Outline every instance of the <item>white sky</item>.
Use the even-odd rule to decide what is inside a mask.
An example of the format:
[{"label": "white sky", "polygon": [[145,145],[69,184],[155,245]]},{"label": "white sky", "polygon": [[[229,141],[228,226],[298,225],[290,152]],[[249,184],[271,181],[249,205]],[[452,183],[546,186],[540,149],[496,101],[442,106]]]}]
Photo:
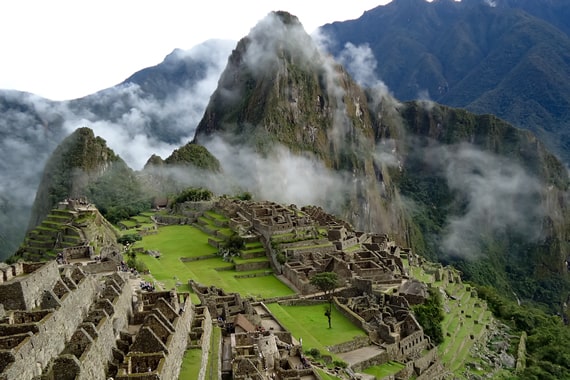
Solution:
[{"label": "white sky", "polygon": [[188,49],[210,38],[232,39],[236,41],[247,34],[252,27],[272,10],[285,10],[297,16],[309,34],[324,23],[359,18],[364,11],[389,2],[389,0],[318,1],[314,0],[205,0],[201,1],[161,0],[2,0],[0,6],[0,89],[13,89],[30,92],[54,100],[64,100],[83,96],[119,83],[140,69],[160,63],[174,48]]}]

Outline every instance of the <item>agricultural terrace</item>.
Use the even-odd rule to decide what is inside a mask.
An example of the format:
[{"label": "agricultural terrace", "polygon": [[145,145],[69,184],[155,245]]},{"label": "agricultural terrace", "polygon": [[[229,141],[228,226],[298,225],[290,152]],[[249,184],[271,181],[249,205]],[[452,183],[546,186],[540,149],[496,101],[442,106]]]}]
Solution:
[{"label": "agricultural terrace", "polygon": [[[145,263],[149,269],[152,276],[162,288],[169,289],[177,287],[179,291],[189,291],[188,283],[190,279],[207,286],[214,285],[228,292],[236,292],[246,297],[250,296],[256,298],[269,298],[294,294],[294,292],[267,270],[236,271],[233,263],[223,261],[221,257],[216,255],[217,249],[208,244],[208,240],[211,236],[195,227],[187,225],[160,226],[156,234],[144,236],[142,241],[136,243],[135,247],[143,247],[147,250],[155,250],[160,252],[160,258],[140,254],[136,257]],[[259,251],[259,246],[251,244],[246,247],[246,251],[252,250]],[[253,257],[251,261],[260,261],[264,258]],[[246,260],[237,258],[238,262],[243,264]],[[256,275],[259,277],[246,277],[249,275]],[[182,261],[189,258],[195,261]]]},{"label": "agricultural terrace", "polygon": [[266,305],[271,312],[280,323],[298,340],[302,337],[303,349],[306,351],[316,347],[323,354],[331,354],[326,347],[335,345],[352,340],[356,337],[367,336],[366,332],[355,325],[342,314],[334,308],[332,310],[332,328],[329,330],[327,319],[324,314],[326,305],[321,304],[306,306],[291,306],[281,305],[277,303],[272,303]]},{"label": "agricultural terrace", "polygon": [[403,261],[413,277],[439,288],[442,295],[444,318],[442,325],[444,340],[438,347],[438,353],[446,368],[450,370],[459,378],[463,378],[467,362],[480,361],[472,357],[470,352],[477,341],[483,338],[487,326],[492,320],[492,313],[487,309],[484,301],[473,296],[469,285],[456,283],[448,284],[435,280],[433,275],[425,272],[421,267],[414,266],[410,267],[406,260]]}]

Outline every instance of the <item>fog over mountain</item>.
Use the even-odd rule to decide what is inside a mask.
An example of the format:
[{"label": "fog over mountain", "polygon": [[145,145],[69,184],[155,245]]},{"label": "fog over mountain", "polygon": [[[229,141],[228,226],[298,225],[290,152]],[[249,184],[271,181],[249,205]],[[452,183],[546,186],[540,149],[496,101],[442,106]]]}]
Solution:
[{"label": "fog over mountain", "polygon": [[[342,61],[346,49],[368,49],[378,62],[373,72],[386,83],[396,98],[402,100],[425,99],[456,107],[464,108],[476,113],[489,113],[501,117],[516,126],[534,131],[566,164],[570,163],[570,125],[569,121],[570,103],[570,40],[569,30],[570,6],[569,1],[545,0],[469,0],[455,1],[395,0],[384,6],[379,6],[366,12],[358,19],[327,24],[320,29],[329,51]],[[347,69],[354,75],[353,69],[347,64]]]},{"label": "fog over mountain", "polygon": [[[516,259],[515,245],[538,257],[543,241],[557,241],[541,253],[552,263],[541,275],[559,272],[567,239],[565,230],[567,174],[532,134],[519,131],[497,119],[439,106],[428,98],[415,103],[400,103],[376,73],[385,62],[377,60],[369,44],[346,43],[338,53],[339,62],[321,50],[332,43],[323,33],[311,40],[294,16],[282,13],[267,16],[239,44],[212,42],[188,52],[174,51],[161,65],[138,72],[118,86],[70,102],[51,102],[24,93],[5,93],[2,105],[12,119],[35,125],[34,134],[11,143],[5,154],[15,169],[3,205],[7,216],[26,213],[14,207],[29,207],[34,196],[31,190],[22,203],[14,202],[18,187],[26,178],[32,188],[44,166],[38,161],[17,161],[26,155],[43,160],[61,137],[80,126],[90,127],[134,169],[141,169],[153,153],[165,157],[188,141],[205,146],[220,161],[222,173],[204,173],[179,164],[167,168],[184,185],[203,185],[223,194],[250,190],[255,196],[287,203],[322,205],[363,229],[389,233],[404,245],[409,245],[422,255],[466,259],[483,257],[496,265],[488,247]],[[41,133],[50,138],[43,143]],[[33,173],[18,177],[17,172]]]},{"label": "fog over mountain", "polygon": [[151,154],[167,156],[176,148],[193,138],[196,126],[202,115],[210,95],[216,87],[219,76],[235,43],[231,41],[211,40],[186,51],[174,50],[161,64],[140,71],[116,86],[79,99],[68,101],[55,102],[27,93],[0,90],[0,216],[0,257],[4,258],[14,252],[24,235],[32,204],[47,158],[63,138],[79,127],[89,127],[106,140],[109,146],[134,169],[141,169]]}]

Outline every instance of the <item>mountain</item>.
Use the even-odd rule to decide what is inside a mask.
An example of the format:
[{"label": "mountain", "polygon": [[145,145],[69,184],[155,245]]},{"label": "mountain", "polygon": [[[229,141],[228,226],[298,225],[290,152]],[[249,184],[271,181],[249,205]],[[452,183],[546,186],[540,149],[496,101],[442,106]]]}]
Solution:
[{"label": "mountain", "polygon": [[[400,104],[380,86],[363,90],[342,67],[320,52],[306,34],[295,17],[278,11],[259,23],[234,50],[196,130],[195,143],[203,144],[215,155],[231,146],[233,154],[224,159],[218,155],[226,176],[239,176],[255,196],[267,198],[262,182],[289,194],[286,203],[304,199],[301,193],[314,194],[314,201],[364,230],[385,232],[424,256],[458,265],[468,280],[490,284],[505,292],[516,292],[520,297],[556,308],[570,289],[564,263],[568,249],[568,175],[563,165],[531,132],[518,129],[494,116],[480,115],[423,101]],[[272,167],[282,178],[268,174],[262,180],[264,164]],[[289,169],[279,164],[282,160],[297,168],[296,175],[289,175]],[[334,181],[324,181],[320,173],[327,173]],[[307,166],[318,170],[305,172]]]},{"label": "mountain", "polygon": [[124,206],[142,198],[142,194],[137,191],[136,177],[123,160],[107,147],[106,142],[100,137],[96,137],[90,128],[80,128],[64,139],[48,159],[33,206],[28,229],[33,229],[43,221],[51,209],[55,208],[58,203],[68,198],[79,198],[89,196],[107,213],[106,207]]},{"label": "mountain", "polygon": [[[375,68],[375,74],[384,81],[396,98],[404,100],[424,98],[455,107],[464,108],[474,112],[494,114],[520,127],[534,131],[566,163],[570,162],[570,118],[570,83],[566,80],[570,75],[570,41],[568,18],[570,7],[567,2],[546,0],[471,0],[458,2],[449,0],[426,1],[422,0],[395,0],[390,3],[365,12],[359,19],[329,24],[322,27],[322,33],[328,37],[330,51],[342,60],[347,51],[358,47],[374,57],[378,64]],[[351,68],[348,64],[348,70],[358,78],[358,67]]]},{"label": "mountain", "polygon": [[176,148],[193,138],[195,129],[234,43],[226,41],[211,40],[186,51],[176,49],[161,64],[141,70],[116,86],[79,99],[57,102],[26,93],[0,90],[0,184],[0,258],[6,258],[14,252],[24,237],[31,213],[32,204],[47,160],[59,143],[79,127],[89,127],[106,140],[118,155],[135,168],[142,168],[146,160],[152,153],[168,155]]},{"label": "mountain", "polygon": [[[459,265],[470,280],[495,285],[507,294],[514,291],[526,300],[541,301],[552,307],[563,300],[569,287],[564,265],[567,249],[567,175],[563,166],[532,133],[521,131],[490,115],[478,116],[466,111],[437,105],[429,101],[401,103],[391,97],[381,83],[362,88],[342,66],[320,51],[304,31],[296,17],[284,12],[271,14],[242,39],[232,53],[197,127],[194,140],[164,161],[157,155],[148,160],[149,164],[166,170],[185,185],[204,184],[219,193],[234,193],[245,190],[257,197],[285,203],[316,204],[348,220],[360,229],[385,232],[424,255]],[[121,175],[103,175],[89,179],[85,194],[103,211],[118,218],[146,202],[147,192],[137,193],[142,175],[121,164],[117,166]],[[220,171],[211,171],[205,176],[186,165],[191,162],[209,165],[219,161]],[[125,199],[116,197],[119,190],[128,189],[136,203],[126,209],[119,207]],[[413,7],[416,1],[400,1],[393,4]],[[117,109],[122,110],[125,104],[117,99]],[[354,63],[360,50],[353,48]],[[146,75],[148,86],[156,83]]]},{"label": "mountain", "polygon": [[[382,167],[376,165],[373,154],[375,147],[373,123],[374,116],[369,112],[367,95],[350,77],[342,67],[320,52],[297,18],[285,12],[276,12],[269,15],[252,30],[249,35],[240,41],[232,54],[206,109],[204,116],[198,125],[194,142],[207,145],[213,135],[225,139],[229,144],[251,148],[264,163],[271,162],[276,147],[284,147],[286,151],[306,159],[308,164],[315,162],[339,175],[336,190],[339,194],[331,196],[332,189],[320,188],[321,194],[310,185],[310,179],[299,185],[316,194],[314,201],[321,203],[344,217],[348,217],[359,228],[388,231],[399,234],[404,226],[395,201],[399,195],[391,187],[385,192],[377,178],[387,176]],[[304,189],[283,183],[282,192],[298,192]],[[292,194],[287,200],[303,199],[303,195]],[[243,166],[256,170],[252,162],[243,161]],[[373,101],[389,103],[393,100],[378,97]],[[245,173],[245,177],[255,177],[250,173]]]}]

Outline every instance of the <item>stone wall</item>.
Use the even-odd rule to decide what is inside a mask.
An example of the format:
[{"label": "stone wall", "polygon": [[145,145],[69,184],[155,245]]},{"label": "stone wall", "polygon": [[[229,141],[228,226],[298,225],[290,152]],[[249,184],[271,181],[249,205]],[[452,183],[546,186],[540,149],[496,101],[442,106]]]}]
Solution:
[{"label": "stone wall", "polygon": [[86,265],[83,266],[82,269],[85,273],[89,274],[93,274],[111,272],[115,271],[117,268],[117,263],[111,260],[107,260],[109,261],[99,262],[91,262]]},{"label": "stone wall", "polygon": [[351,367],[355,372],[359,372],[366,368],[383,364],[387,362],[392,359],[387,351],[383,351],[378,354],[361,362],[355,364]]},{"label": "stone wall", "polygon": [[235,264],[235,270],[238,272],[250,271],[262,269],[269,269],[270,265],[269,261],[258,261],[256,262],[248,262],[237,264]]},{"label": "stone wall", "polygon": [[354,324],[359,327],[366,331],[368,331],[366,321],[361,317],[348,308],[347,306],[340,303],[338,301],[335,296],[335,306],[340,313],[342,314]]},{"label": "stone wall", "polygon": [[170,340],[170,344],[168,346],[168,354],[165,360],[164,365],[160,374],[160,379],[177,379],[179,374],[182,363],[185,350],[187,346],[188,338],[192,323],[192,319],[194,314],[189,294],[185,294],[185,298],[181,305],[181,309],[184,310],[173,324],[175,328],[175,332]]},{"label": "stone wall", "polygon": [[331,353],[336,354],[343,353],[359,349],[370,345],[370,341],[367,335],[366,337],[357,337],[350,341],[339,344],[333,346],[329,346],[328,349]]},{"label": "stone wall", "polygon": [[[0,301],[6,310],[27,310],[32,309],[40,305],[44,294],[44,289],[52,289],[56,283],[60,278],[56,262],[52,261],[38,266],[27,266],[21,263],[15,265],[11,267],[11,272],[14,276],[0,285]],[[8,270],[3,274],[6,277]]]},{"label": "stone wall", "polygon": [[204,311],[203,316],[204,320],[202,324],[203,330],[201,341],[201,348],[202,352],[201,359],[201,364],[199,373],[198,380],[205,380],[205,378],[210,349],[212,329],[212,325],[213,327],[211,316],[208,309],[204,307]]},{"label": "stone wall", "polygon": [[124,360],[124,365],[119,368],[116,378],[118,380],[137,379],[174,379],[178,377],[184,354],[187,347],[194,314],[189,293],[178,294],[174,291],[164,292],[139,293],[139,310],[145,310],[135,314],[134,322],[144,317],[144,321],[132,343]]},{"label": "stone wall", "polygon": [[[19,346],[17,351],[13,349],[13,354],[16,360],[5,368],[1,375],[0,379],[30,379],[41,374],[43,369],[48,365],[49,361],[60,353],[86,315],[89,304],[86,300],[94,299],[96,292],[96,287],[94,279],[90,277],[83,277],[76,285],[76,289],[67,293],[60,299],[51,291],[51,297],[55,297],[59,305],[55,311],[47,315],[40,321],[33,324],[36,328],[37,332]],[[43,281],[39,279],[31,284],[36,285]],[[30,358],[35,358],[30,364]]]}]

